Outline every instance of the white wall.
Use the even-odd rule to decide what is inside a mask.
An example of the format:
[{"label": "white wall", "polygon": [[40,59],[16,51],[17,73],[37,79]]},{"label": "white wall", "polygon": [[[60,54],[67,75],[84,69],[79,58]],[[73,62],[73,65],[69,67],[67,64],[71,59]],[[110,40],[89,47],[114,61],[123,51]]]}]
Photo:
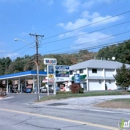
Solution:
[{"label": "white wall", "polygon": [[88,82],[90,92],[92,90],[105,90],[104,81],[102,79],[100,84],[99,81],[99,80],[88,80],[89,84]]},{"label": "white wall", "polygon": [[105,69],[105,77],[114,77],[112,76],[116,74],[116,73],[115,69]]},{"label": "white wall", "polygon": [[107,90],[113,90],[117,89],[117,87],[114,80],[106,80],[107,88]]},{"label": "white wall", "polygon": [[[102,76],[103,77],[104,76],[103,71],[103,69],[97,69],[97,73],[92,73],[92,69],[88,69],[88,75],[91,76]],[[95,69],[96,69],[96,68],[95,67]]]}]

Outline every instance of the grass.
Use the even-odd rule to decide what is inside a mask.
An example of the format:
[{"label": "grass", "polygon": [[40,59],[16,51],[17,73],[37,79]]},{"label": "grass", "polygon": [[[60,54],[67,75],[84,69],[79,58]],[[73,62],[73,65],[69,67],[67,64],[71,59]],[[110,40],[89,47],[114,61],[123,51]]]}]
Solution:
[{"label": "grass", "polygon": [[63,99],[75,97],[83,97],[94,96],[98,96],[113,95],[119,95],[130,94],[130,92],[120,91],[95,91],[93,92],[87,92],[82,94],[78,93],[76,94],[70,93],[58,94],[54,96],[54,95],[43,97],[40,101],[50,100],[59,99]]},{"label": "grass", "polygon": [[116,99],[108,101],[94,105],[97,107],[108,108],[117,108],[130,109],[130,99],[128,98],[124,98],[126,99]]},{"label": "grass", "polygon": [[126,98],[122,99],[118,99],[110,100],[114,102],[118,102],[129,103],[130,105],[130,99]]}]

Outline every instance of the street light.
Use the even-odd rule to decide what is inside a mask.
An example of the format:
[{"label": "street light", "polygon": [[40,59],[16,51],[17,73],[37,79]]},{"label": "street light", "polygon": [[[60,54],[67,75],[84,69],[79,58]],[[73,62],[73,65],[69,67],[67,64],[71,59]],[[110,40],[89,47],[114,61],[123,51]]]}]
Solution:
[{"label": "street light", "polygon": [[[39,91],[39,69],[37,61],[33,60],[33,61],[36,65],[37,71],[37,99],[40,100]],[[26,41],[22,39],[15,38],[14,41],[22,41],[28,44],[31,44]]]},{"label": "street light", "polygon": [[[22,41],[29,45],[32,45],[32,43],[30,43],[22,39],[16,38],[14,38],[14,41]],[[30,46],[32,47],[36,46],[34,45],[35,46]]]}]

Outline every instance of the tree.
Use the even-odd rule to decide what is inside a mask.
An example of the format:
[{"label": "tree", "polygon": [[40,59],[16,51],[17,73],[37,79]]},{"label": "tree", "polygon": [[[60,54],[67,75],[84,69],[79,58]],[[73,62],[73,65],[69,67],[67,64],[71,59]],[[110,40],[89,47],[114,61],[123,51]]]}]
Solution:
[{"label": "tree", "polygon": [[126,66],[124,63],[121,68],[117,69],[117,73],[114,77],[116,81],[116,83],[117,85],[123,87],[121,88],[125,88],[126,91],[126,88],[130,86],[130,68],[126,68]]}]

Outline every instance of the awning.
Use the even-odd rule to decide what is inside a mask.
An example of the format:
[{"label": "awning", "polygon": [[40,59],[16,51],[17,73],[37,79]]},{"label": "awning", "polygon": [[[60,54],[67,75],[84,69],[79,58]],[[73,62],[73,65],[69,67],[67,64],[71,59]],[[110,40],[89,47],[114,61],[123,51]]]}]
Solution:
[{"label": "awning", "polygon": [[[80,75],[80,80],[85,80],[85,79],[87,75]],[[72,76],[72,81],[74,81],[74,76]]]}]

